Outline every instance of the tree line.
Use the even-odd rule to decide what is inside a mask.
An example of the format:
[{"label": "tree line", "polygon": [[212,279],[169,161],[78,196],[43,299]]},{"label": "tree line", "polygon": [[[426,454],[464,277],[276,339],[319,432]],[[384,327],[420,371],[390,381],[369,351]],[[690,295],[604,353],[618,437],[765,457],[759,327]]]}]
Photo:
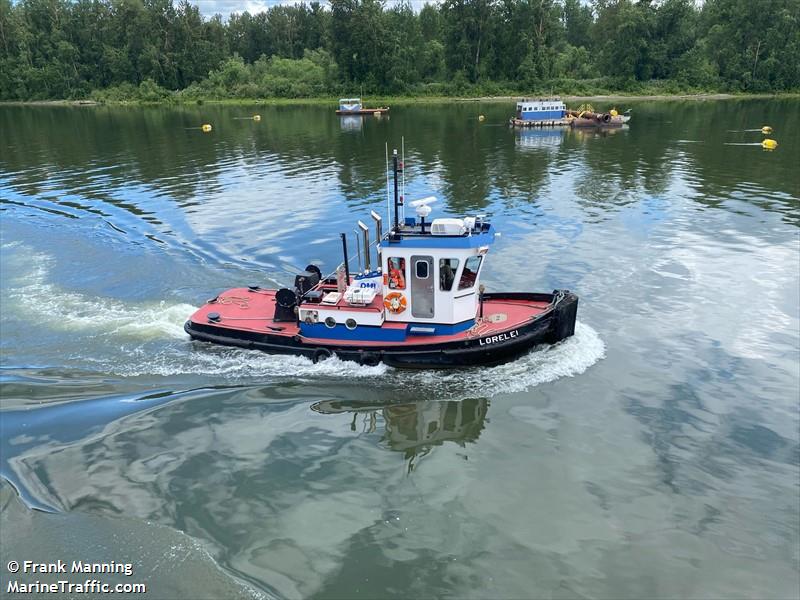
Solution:
[{"label": "tree line", "polygon": [[334,0],[275,6],[258,14],[242,13],[206,18],[186,0],[0,0],[0,100],[73,99],[85,98],[157,101],[168,99],[302,97],[347,94],[465,95],[531,92],[594,93],[605,91],[720,91],[775,92],[800,90],[800,0],[593,0],[590,5],[580,0],[446,0],[414,9],[409,2],[388,3],[381,0]]}]

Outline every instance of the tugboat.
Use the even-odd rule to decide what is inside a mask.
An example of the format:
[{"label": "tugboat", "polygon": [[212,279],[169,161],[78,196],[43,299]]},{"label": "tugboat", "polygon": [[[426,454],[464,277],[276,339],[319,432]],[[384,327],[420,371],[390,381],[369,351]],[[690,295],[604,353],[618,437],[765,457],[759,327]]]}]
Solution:
[{"label": "tugboat", "polygon": [[[364,257],[364,269],[356,274],[350,272],[346,234],[341,234],[343,263],[326,278],[315,264],[295,276],[294,287],[275,290],[254,286],[230,289],[208,301],[192,315],[183,328],[193,339],[280,354],[302,355],[316,362],[333,356],[373,367],[382,362],[396,368],[442,368],[500,364],[518,357],[540,344],[554,344],[574,334],[578,297],[565,289],[547,293],[513,292],[486,293],[479,281],[488,251],[496,236],[493,226],[483,215],[428,220],[435,196],[409,202],[417,217],[405,218],[405,193],[399,193],[398,175],[404,169],[395,149],[392,158],[394,201],[386,234],[382,229],[383,218],[374,211],[370,212],[375,224],[375,242],[370,244],[370,227],[358,220],[362,239],[357,249]],[[377,260],[375,270],[371,262],[373,249]]]}]

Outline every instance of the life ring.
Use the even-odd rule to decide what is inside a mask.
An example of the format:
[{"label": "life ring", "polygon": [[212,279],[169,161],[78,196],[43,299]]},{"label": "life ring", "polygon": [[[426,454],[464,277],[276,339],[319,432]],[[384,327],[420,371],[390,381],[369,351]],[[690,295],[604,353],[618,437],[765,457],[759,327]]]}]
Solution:
[{"label": "life ring", "polygon": [[407,307],[407,301],[404,295],[398,292],[390,292],[384,299],[384,307],[389,311],[395,314],[403,313]]}]

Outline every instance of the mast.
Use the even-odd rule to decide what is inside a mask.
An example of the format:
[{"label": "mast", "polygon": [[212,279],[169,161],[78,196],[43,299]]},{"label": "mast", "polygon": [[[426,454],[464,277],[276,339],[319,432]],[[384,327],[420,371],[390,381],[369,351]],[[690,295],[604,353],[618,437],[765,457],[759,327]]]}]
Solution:
[{"label": "mast", "polygon": [[399,217],[399,204],[398,181],[398,154],[397,149],[393,149],[393,175],[394,197],[394,227],[396,232],[399,233],[400,228]]},{"label": "mast", "polygon": [[404,135],[401,138],[401,156],[400,167],[402,176],[401,187],[400,201],[402,208],[402,212],[401,216],[403,220],[403,223],[405,223],[405,202],[404,204],[405,196],[405,164],[404,141]]},{"label": "mast", "polygon": [[388,145],[388,141],[385,145],[386,179],[386,187],[387,209],[387,220],[389,231],[392,231],[391,209],[390,177],[389,172],[389,164]]}]

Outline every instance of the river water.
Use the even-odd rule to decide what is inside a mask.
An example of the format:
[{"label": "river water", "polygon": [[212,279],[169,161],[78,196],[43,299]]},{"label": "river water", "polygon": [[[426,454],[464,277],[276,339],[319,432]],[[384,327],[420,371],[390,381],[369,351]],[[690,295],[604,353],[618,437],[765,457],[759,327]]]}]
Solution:
[{"label": "river water", "polygon": [[[797,598],[800,593],[800,435],[800,100],[633,103],[631,127],[614,131],[513,131],[506,126],[513,103],[397,106],[388,118],[337,118],[332,107],[0,107],[0,220],[2,239],[2,487],[0,491],[3,584],[7,560],[98,560],[134,563],[134,580],[148,583],[149,597],[384,598]],[[483,280],[489,291],[573,289],[581,298],[575,337],[504,366],[436,373],[271,356],[191,342],[181,328],[192,309],[228,286],[285,284],[310,261],[330,271],[339,262],[339,236],[374,209],[385,213],[385,145],[398,146],[405,135],[407,197],[437,194],[434,215],[487,213],[502,233],[489,256]],[[760,126],[773,125],[777,151],[762,151]]]}]

